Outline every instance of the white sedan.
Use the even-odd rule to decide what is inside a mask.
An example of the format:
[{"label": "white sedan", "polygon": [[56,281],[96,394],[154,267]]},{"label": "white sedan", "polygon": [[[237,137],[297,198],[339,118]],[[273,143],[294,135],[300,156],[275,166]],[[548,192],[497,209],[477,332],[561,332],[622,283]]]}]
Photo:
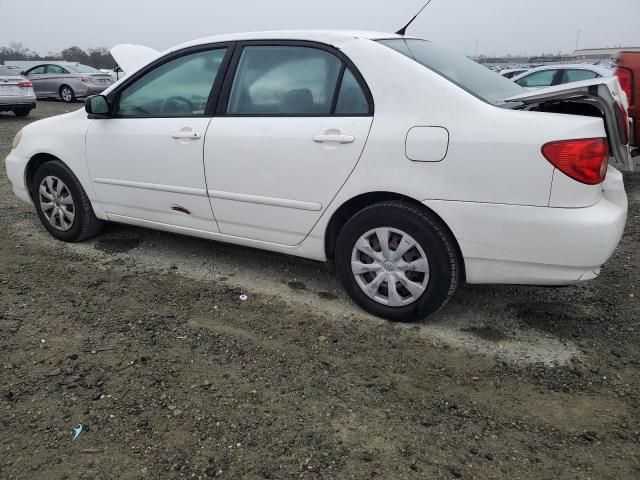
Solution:
[{"label": "white sedan", "polygon": [[[32,123],[17,134],[5,165],[16,196],[34,205],[44,227],[60,241],[81,241],[98,233],[104,221],[120,222],[290,254],[321,261],[333,261],[344,288],[365,310],[392,320],[419,320],[443,307],[461,283],[564,285],[595,278],[618,244],[625,226],[627,203],[621,175],[608,161],[628,166],[626,108],[617,79],[607,78],[530,92],[482,66],[424,40],[385,33],[300,31],[239,34],[208,38],[184,44],[148,58],[102,95],[88,98],[85,109]],[[126,49],[121,49],[118,64],[127,66]]]}]

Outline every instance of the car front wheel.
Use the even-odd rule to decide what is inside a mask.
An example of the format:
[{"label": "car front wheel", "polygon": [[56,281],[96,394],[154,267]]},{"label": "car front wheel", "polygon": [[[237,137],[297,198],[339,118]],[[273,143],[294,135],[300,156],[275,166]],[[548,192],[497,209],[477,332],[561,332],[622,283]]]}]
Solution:
[{"label": "car front wheel", "polygon": [[32,187],[33,198],[38,215],[43,225],[49,232],[54,237],[67,242],[77,242],[91,237],[98,233],[103,223],[95,216],[90,201],[79,181],[67,166],[59,161],[49,161],[40,166],[34,176]]},{"label": "car front wheel", "polygon": [[447,303],[458,285],[460,273],[460,264],[455,243],[448,231],[436,217],[418,207],[399,202],[382,202],[363,209],[349,220],[342,230],[338,238],[335,257],[338,276],[344,287],[356,303],[372,314],[395,321],[416,321],[434,313]]}]

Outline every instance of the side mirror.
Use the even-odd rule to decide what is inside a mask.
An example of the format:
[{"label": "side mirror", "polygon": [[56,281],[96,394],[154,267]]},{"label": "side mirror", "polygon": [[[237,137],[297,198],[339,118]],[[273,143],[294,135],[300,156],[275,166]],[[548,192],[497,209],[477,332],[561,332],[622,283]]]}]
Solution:
[{"label": "side mirror", "polygon": [[26,71],[23,71],[21,72],[20,73],[21,76],[26,76]]},{"label": "side mirror", "polygon": [[85,111],[89,114],[89,118],[95,119],[102,118],[108,118],[110,113],[110,107],[108,102],[105,96],[99,95],[95,95],[87,98],[85,102]]}]

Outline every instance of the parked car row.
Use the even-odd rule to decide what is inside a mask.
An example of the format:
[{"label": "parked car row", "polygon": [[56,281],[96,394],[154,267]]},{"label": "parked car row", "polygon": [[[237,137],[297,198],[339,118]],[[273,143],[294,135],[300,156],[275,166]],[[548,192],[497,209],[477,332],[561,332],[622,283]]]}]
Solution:
[{"label": "parked car row", "polygon": [[36,105],[36,99],[49,98],[58,98],[67,103],[73,102],[78,98],[83,98],[96,94],[100,94],[114,83],[111,73],[106,73],[86,65],[64,62],[50,62],[32,66],[24,71],[12,66],[0,66],[0,111],[12,111],[18,116],[26,116]]}]

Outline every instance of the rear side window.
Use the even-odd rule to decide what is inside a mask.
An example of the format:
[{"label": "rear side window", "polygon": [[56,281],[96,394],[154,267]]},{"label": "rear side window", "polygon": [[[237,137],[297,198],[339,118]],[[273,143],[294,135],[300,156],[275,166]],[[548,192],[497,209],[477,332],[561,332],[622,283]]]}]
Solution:
[{"label": "rear side window", "polygon": [[350,69],[347,68],[344,72],[338,96],[335,110],[335,114],[340,115],[358,115],[367,114],[369,110],[367,98],[361,86]]},{"label": "rear side window", "polygon": [[589,70],[575,69],[568,69],[564,71],[562,83],[567,83],[586,80],[594,79],[599,77],[600,75],[595,72]]},{"label": "rear side window", "polygon": [[309,116],[330,114],[338,77],[342,66],[341,60],[329,52],[315,48],[292,46],[248,46],[243,49],[230,95],[227,113],[233,115],[288,115]]},{"label": "rear side window", "polygon": [[551,86],[556,75],[558,71],[556,70],[543,70],[531,74],[516,80],[517,84],[523,87],[542,87]]},{"label": "rear side window", "polygon": [[226,48],[199,52],[179,57],[161,65],[148,73],[121,92],[116,113],[117,117],[180,117],[203,116],[215,81],[226,53]]},{"label": "rear side window", "polygon": [[65,69],[57,65],[48,65],[46,68],[46,73],[49,74],[64,74],[68,73]]}]

